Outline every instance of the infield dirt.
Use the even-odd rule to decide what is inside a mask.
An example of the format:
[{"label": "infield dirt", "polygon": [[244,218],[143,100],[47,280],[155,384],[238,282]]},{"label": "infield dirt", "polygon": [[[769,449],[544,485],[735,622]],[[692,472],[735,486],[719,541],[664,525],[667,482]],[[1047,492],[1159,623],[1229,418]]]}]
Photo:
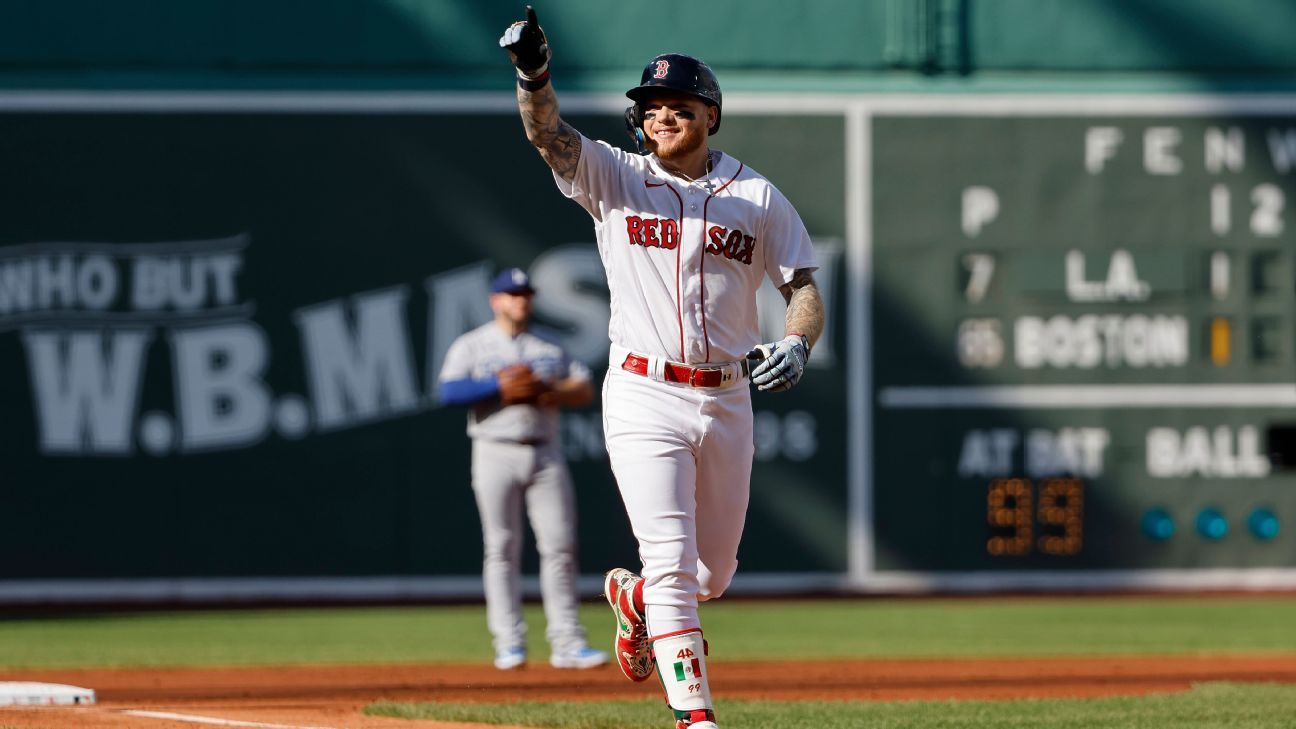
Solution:
[{"label": "infield dirt", "polygon": [[[378,727],[481,729],[505,728],[364,716],[363,707],[376,700],[482,702],[631,699],[658,696],[657,683],[630,684],[612,667],[586,671],[560,671],[542,664],[504,673],[485,665],[435,664],[196,668],[79,669],[0,672],[0,679],[72,684],[97,690],[98,704],[86,707],[0,707],[0,726],[51,729],[85,727],[173,729],[209,725],[309,728]],[[1296,683],[1296,656],[1137,657],[827,661],[803,662],[715,662],[712,666],[713,689],[720,696],[732,699],[819,700],[1015,699],[1131,695],[1188,690],[1193,683],[1211,681]],[[186,721],[127,713],[134,710],[198,718]]]}]

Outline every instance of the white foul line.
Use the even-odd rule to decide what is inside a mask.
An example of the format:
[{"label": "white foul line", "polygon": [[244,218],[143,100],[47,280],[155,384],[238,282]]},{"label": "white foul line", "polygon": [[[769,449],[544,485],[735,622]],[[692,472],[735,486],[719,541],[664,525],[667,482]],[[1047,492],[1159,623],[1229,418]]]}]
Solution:
[{"label": "white foul line", "polygon": [[1024,408],[1100,408],[1121,409],[1166,407],[1175,408],[1242,407],[1281,408],[1296,407],[1296,383],[1273,384],[1199,385],[1087,385],[887,387],[879,391],[878,402],[885,409],[932,409],[955,408],[985,409]]},{"label": "white foul line", "polygon": [[325,727],[256,722],[233,720],[194,715],[165,712],[138,710],[125,710],[120,713],[135,716],[201,724],[239,727],[251,727],[263,729],[334,729],[330,727]]}]

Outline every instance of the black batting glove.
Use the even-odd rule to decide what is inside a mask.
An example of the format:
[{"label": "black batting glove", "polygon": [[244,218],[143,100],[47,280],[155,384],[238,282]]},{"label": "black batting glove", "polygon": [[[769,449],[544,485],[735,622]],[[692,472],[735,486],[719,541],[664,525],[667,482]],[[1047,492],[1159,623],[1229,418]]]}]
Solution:
[{"label": "black batting glove", "polygon": [[517,21],[507,28],[499,40],[499,45],[507,51],[511,61],[522,77],[533,79],[538,78],[547,71],[551,55],[545,34],[539,24],[533,6],[526,6],[527,16],[526,21]]}]

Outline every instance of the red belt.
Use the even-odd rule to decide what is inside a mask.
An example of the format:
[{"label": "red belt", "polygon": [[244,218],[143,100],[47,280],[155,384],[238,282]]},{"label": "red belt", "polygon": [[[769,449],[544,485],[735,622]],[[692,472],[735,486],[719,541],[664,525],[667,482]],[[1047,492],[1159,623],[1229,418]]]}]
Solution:
[{"label": "red belt", "polygon": [[[718,387],[726,383],[725,374],[732,370],[728,367],[696,367],[666,361],[663,367],[663,377],[665,381],[689,385],[693,387],[711,388]],[[637,374],[647,376],[649,367],[649,358],[632,353],[627,355],[622,365],[623,370]]]}]

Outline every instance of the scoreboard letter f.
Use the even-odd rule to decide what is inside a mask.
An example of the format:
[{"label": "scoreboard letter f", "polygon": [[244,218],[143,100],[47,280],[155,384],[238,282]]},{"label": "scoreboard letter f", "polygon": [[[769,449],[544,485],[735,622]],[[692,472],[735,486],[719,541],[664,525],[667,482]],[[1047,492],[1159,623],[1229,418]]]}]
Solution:
[{"label": "scoreboard letter f", "polygon": [[1106,161],[1115,156],[1117,146],[1121,143],[1123,136],[1121,130],[1115,127],[1091,127],[1086,130],[1085,139],[1085,168],[1091,174],[1096,174],[1102,171]]}]

